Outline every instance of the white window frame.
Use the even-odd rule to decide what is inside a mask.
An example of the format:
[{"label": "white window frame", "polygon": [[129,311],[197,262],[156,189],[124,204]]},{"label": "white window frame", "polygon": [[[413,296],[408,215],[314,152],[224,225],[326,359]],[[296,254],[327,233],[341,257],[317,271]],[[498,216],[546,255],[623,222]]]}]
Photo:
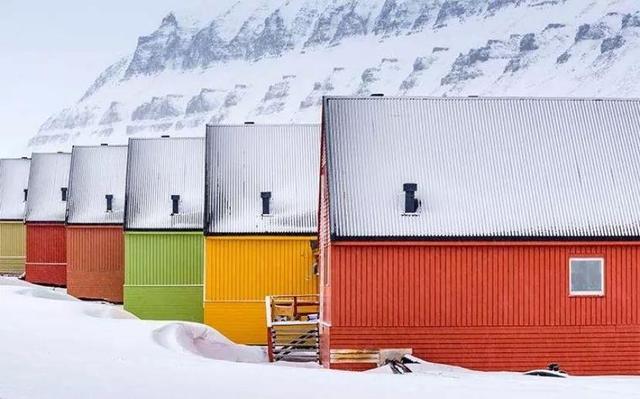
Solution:
[{"label": "white window frame", "polygon": [[[605,295],[605,261],[604,257],[571,257],[569,260],[569,288],[570,296],[577,296],[581,297],[588,296],[596,296],[601,297]],[[601,290],[597,291],[573,291],[572,286],[572,270],[574,261],[596,261],[600,262],[601,278]]]}]

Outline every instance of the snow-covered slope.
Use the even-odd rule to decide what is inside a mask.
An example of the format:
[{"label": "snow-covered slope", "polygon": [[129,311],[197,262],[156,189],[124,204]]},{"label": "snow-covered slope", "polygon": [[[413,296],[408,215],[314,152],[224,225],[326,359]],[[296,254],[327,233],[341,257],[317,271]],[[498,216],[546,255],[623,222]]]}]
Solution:
[{"label": "snow-covered slope", "polygon": [[275,399],[303,397],[307,399],[324,398],[374,399],[379,398],[475,398],[505,399],[562,398],[636,398],[640,388],[640,377],[588,377],[552,378],[525,376],[514,373],[485,373],[438,365],[420,365],[412,375],[384,375],[389,370],[379,370],[382,374],[352,373],[275,366],[265,363],[263,348],[235,345],[209,327],[198,324],[138,320],[116,306],[78,301],[59,290],[31,285],[15,279],[0,276],[0,397],[5,399],[88,398],[204,398]]},{"label": "snow-covered slope", "polygon": [[123,142],[132,135],[203,135],[205,123],[278,122],[319,122],[321,97],[326,94],[447,95],[573,96],[631,97],[640,95],[640,2],[631,0],[239,0],[229,9],[196,10],[189,16],[166,15],[157,30],[139,39],[134,53],[108,67],[75,105],[50,117],[29,143],[33,150],[65,148],[74,143]]}]

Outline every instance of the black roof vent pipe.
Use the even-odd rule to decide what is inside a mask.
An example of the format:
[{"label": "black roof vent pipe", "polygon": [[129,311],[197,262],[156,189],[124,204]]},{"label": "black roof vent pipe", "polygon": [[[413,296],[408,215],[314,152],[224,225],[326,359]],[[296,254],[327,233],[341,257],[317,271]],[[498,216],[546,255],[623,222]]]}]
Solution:
[{"label": "black roof vent pipe", "polygon": [[112,212],[113,210],[113,194],[107,194],[106,196],[105,194],[106,204],[106,208],[107,212]]},{"label": "black roof vent pipe", "polygon": [[255,122],[251,121],[246,121],[245,120],[244,125],[255,125]]},{"label": "black roof vent pipe", "polygon": [[262,206],[262,215],[269,215],[271,214],[270,207],[270,200],[272,195],[271,192],[261,192]]},{"label": "black roof vent pipe", "polygon": [[384,97],[384,94],[382,93],[374,93],[369,96],[373,97]]},{"label": "black roof vent pipe", "polygon": [[67,187],[61,187],[61,199],[64,203],[65,202],[67,201],[67,197],[68,189]]},{"label": "black roof vent pipe", "polygon": [[175,215],[179,214],[179,207],[180,195],[171,195],[172,205],[172,216]]},{"label": "black roof vent pipe", "polygon": [[417,190],[417,183],[405,183],[403,186],[403,190],[405,193],[405,213],[409,214],[413,214],[417,213],[418,208],[420,204],[419,200],[415,198],[415,194]]},{"label": "black roof vent pipe", "polygon": [[28,198],[28,189],[25,188],[23,191],[24,193],[24,202],[27,202]]}]

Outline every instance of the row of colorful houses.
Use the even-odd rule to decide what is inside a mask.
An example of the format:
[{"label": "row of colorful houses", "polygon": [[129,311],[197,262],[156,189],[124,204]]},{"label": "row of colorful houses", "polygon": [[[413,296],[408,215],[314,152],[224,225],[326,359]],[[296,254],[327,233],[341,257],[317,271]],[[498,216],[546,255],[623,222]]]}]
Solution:
[{"label": "row of colorful houses", "polygon": [[316,125],[276,126],[243,125],[210,127],[206,138],[131,138],[127,146],[74,146],[71,153],[33,154],[31,159],[22,159],[22,178],[19,182],[9,179],[0,182],[11,193],[21,193],[2,202],[20,209],[9,225],[21,231],[26,228],[26,238],[8,230],[5,235],[18,242],[27,242],[22,257],[0,272],[25,272],[26,280],[33,283],[66,287],[69,294],[85,300],[103,300],[124,304],[125,309],[144,319],[206,322],[237,342],[249,344],[266,344],[265,296],[282,294],[317,294],[318,288],[310,242],[316,241],[320,128]]},{"label": "row of colorful houses", "polygon": [[206,138],[129,139],[129,146],[74,147],[72,154],[33,154],[29,173],[29,160],[0,160],[0,266],[4,272],[21,270],[21,243],[26,243],[26,279],[32,282],[67,286],[69,293],[81,298],[123,302],[126,309],[144,319],[204,321],[238,343],[263,344],[267,341],[265,297],[319,295],[320,359],[327,368],[370,369],[369,353],[386,350],[409,353],[427,360],[486,370],[527,370],[555,363],[574,374],[640,374],[640,156],[640,102],[636,100],[595,99],[325,97],[321,125],[267,125],[208,126]]}]

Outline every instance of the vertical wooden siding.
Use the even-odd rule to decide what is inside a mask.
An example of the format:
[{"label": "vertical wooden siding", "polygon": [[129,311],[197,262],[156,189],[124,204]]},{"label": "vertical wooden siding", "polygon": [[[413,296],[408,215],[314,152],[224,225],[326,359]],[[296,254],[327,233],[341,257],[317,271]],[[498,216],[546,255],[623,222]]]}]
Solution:
[{"label": "vertical wooden siding", "polygon": [[205,322],[220,331],[235,342],[249,344],[266,344],[265,297],[271,295],[293,295],[314,294],[318,292],[317,278],[313,270],[313,258],[310,243],[316,237],[209,237],[206,241]]},{"label": "vertical wooden siding", "polygon": [[168,233],[157,233],[151,232],[139,233],[127,232],[125,243],[125,256],[126,260],[125,281],[126,285],[149,285],[172,286],[194,285],[203,286],[203,233],[172,232]]},{"label": "vertical wooden siding", "polygon": [[315,237],[262,237],[258,238],[244,237],[225,237],[223,238],[206,238],[207,254],[205,296],[206,301],[263,301],[267,295],[317,294],[317,278],[312,269],[313,259],[310,243]]},{"label": "vertical wooden siding", "polygon": [[26,280],[33,283],[58,286],[66,286],[66,268],[67,264],[66,251],[66,234],[64,224],[48,223],[27,223],[26,228]]},{"label": "vertical wooden siding", "polygon": [[[555,245],[523,245],[516,243],[508,245],[435,245],[431,244],[399,245],[333,245],[331,276],[332,292],[331,347],[413,347],[426,359],[485,369],[517,369],[543,367],[542,359],[559,361],[576,373],[640,372],[640,245],[573,244]],[[582,255],[601,256],[605,258],[605,295],[601,297],[570,297],[569,292],[569,257]],[[493,364],[492,359],[504,359]]]},{"label": "vertical wooden siding", "polygon": [[[640,325],[640,295],[636,295],[640,289],[640,246],[442,246],[403,247],[395,246],[334,246],[333,293],[337,303],[334,307],[333,326],[503,326]],[[570,297],[569,292],[569,258],[575,255],[603,256],[605,260],[605,295],[601,297]]]},{"label": "vertical wooden siding", "polygon": [[88,299],[100,299],[118,303],[123,302],[124,266],[124,241],[122,226],[67,226],[67,253],[68,257],[67,280],[68,293],[79,298]]},{"label": "vertical wooden siding", "polygon": [[21,222],[0,222],[0,273],[20,274],[24,272],[26,235],[25,230],[25,225]]},{"label": "vertical wooden siding", "polygon": [[[636,326],[612,326],[600,327],[560,326],[554,327],[397,327],[374,328],[330,327],[330,349],[378,348],[411,348],[416,356],[437,363],[450,364],[485,371],[513,371],[520,372],[545,367],[551,363],[558,363],[565,370],[574,375],[640,375],[640,328]],[[362,369],[374,367],[370,364],[332,364],[331,368]],[[329,364],[326,352],[321,355],[325,363]]]},{"label": "vertical wooden siding", "polygon": [[199,232],[126,232],[125,237],[125,271],[124,308],[143,319],[164,320],[178,320],[202,322],[203,318],[203,234]]}]

